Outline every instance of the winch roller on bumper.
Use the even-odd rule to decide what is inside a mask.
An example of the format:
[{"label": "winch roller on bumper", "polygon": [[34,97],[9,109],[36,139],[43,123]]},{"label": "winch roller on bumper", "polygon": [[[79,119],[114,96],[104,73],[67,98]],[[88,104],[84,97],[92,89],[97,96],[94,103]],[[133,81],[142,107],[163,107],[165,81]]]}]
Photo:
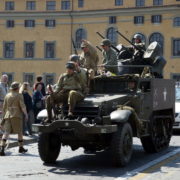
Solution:
[{"label": "winch roller on bumper", "polygon": [[71,130],[79,134],[83,133],[90,134],[105,134],[112,133],[117,131],[117,125],[96,125],[92,126],[92,125],[83,124],[80,122],[76,120],[65,120],[67,121],[62,120],[60,121],[56,121],[52,123],[47,125],[39,124],[33,124],[33,131],[39,133],[37,132],[49,133],[47,132],[52,132],[58,130]]}]

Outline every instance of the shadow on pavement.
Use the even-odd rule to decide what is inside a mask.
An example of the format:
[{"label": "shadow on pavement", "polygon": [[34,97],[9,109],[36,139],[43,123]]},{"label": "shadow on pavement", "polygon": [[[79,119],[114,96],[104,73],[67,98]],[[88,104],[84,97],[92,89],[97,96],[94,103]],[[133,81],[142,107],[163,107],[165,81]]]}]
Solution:
[{"label": "shadow on pavement", "polygon": [[150,154],[145,153],[141,145],[134,145],[134,150],[131,162],[129,164],[127,167],[118,168],[113,166],[111,162],[111,157],[108,152],[109,151],[100,152],[91,155],[83,154],[59,161],[58,160],[56,164],[45,164],[43,165],[53,167],[48,171],[51,173],[62,175],[67,175],[90,176],[113,177],[113,178],[121,176],[128,173],[129,172],[146,164],[151,161],[155,160],[161,156],[177,148],[177,147],[173,146],[168,149],[161,152],[160,153]]},{"label": "shadow on pavement", "polygon": [[6,153],[6,156],[10,156],[14,157],[21,156],[26,157],[24,156],[29,157],[33,158],[34,157],[35,158],[36,156],[36,158],[40,156],[38,155],[32,154],[28,152],[23,154],[18,152],[18,149],[17,152],[12,152],[8,151],[4,152]]}]

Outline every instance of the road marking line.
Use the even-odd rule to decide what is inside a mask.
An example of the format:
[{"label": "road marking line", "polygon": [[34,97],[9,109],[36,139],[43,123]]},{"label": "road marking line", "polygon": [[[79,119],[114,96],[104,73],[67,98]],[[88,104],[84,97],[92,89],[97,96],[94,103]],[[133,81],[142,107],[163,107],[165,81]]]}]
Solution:
[{"label": "road marking line", "polygon": [[180,154],[176,154],[174,155],[169,157],[169,158],[162,161],[154,165],[143,171],[143,172],[136,175],[128,179],[133,180],[140,180],[144,178],[145,176],[146,178],[151,175],[151,173],[156,172],[158,168],[159,170],[162,166],[171,162],[177,158],[180,157]]},{"label": "road marking line", "polygon": [[[133,178],[131,177],[136,176],[136,180],[140,179],[141,177],[141,179],[146,175],[148,174],[145,172],[150,172],[148,171],[152,168],[151,167],[153,168],[152,169],[156,168],[155,169],[159,168],[162,164],[161,161],[163,161],[170,158],[170,159],[174,157],[171,156],[174,156],[179,153],[180,153],[180,148],[177,149],[164,155],[157,159],[152,161],[152,162],[147,163],[147,164],[142,166],[139,168],[138,168],[126,173],[126,174],[120,177],[115,178],[114,180],[127,180],[131,178],[132,180]],[[143,173],[140,173],[141,171]],[[165,161],[166,162],[169,160]],[[139,172],[140,174],[138,175]],[[153,166],[155,167],[153,167],[151,166]]]}]

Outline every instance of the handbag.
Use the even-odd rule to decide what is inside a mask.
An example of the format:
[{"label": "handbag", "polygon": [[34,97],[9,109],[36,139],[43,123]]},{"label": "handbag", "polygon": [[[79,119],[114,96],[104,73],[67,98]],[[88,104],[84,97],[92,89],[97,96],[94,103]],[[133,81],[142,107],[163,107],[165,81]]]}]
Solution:
[{"label": "handbag", "polygon": [[0,117],[0,126],[3,126],[5,122],[5,119],[3,118],[1,119]]},{"label": "handbag", "polygon": [[35,105],[36,108],[41,109],[43,105],[42,102],[43,101],[38,101]]}]

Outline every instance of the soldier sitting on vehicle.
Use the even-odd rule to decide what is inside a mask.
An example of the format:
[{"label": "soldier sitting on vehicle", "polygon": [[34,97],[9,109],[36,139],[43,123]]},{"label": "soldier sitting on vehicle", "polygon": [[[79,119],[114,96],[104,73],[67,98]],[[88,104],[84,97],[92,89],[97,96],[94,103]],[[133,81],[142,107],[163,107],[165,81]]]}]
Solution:
[{"label": "soldier sitting on vehicle", "polygon": [[70,54],[69,61],[70,61],[74,62],[76,67],[75,68],[76,71],[79,76],[84,84],[88,87],[90,82],[88,81],[94,78],[95,74],[94,70],[93,69],[89,69],[89,70],[85,68],[82,68],[80,65],[80,57],[78,55],[74,54],[72,54],[71,56]]},{"label": "soldier sitting on vehicle", "polygon": [[103,48],[102,54],[103,52],[103,64],[100,66],[104,67],[105,71],[110,71],[112,73],[116,74],[118,73],[117,62],[117,55],[115,51],[111,48],[111,41],[108,39],[103,39],[101,43],[101,47]]},{"label": "soldier sitting on vehicle", "polygon": [[99,58],[96,50],[89,41],[85,40],[82,40],[81,47],[82,51],[84,51],[80,54],[80,58],[79,56],[81,66],[88,69],[88,70],[92,69],[96,75],[97,70],[97,66],[99,61]]},{"label": "soldier sitting on vehicle", "polygon": [[56,104],[60,104],[60,103],[64,104],[68,103],[69,107],[68,114],[69,118],[73,116],[73,111],[76,104],[80,101],[84,99],[84,92],[85,86],[82,81],[79,77],[77,73],[75,71],[75,64],[72,62],[68,62],[66,65],[67,72],[60,76],[59,80],[58,80],[55,92],[52,92],[47,98],[46,102],[48,117],[48,119],[43,122],[47,123],[51,123],[52,119],[52,110],[55,106]]}]

